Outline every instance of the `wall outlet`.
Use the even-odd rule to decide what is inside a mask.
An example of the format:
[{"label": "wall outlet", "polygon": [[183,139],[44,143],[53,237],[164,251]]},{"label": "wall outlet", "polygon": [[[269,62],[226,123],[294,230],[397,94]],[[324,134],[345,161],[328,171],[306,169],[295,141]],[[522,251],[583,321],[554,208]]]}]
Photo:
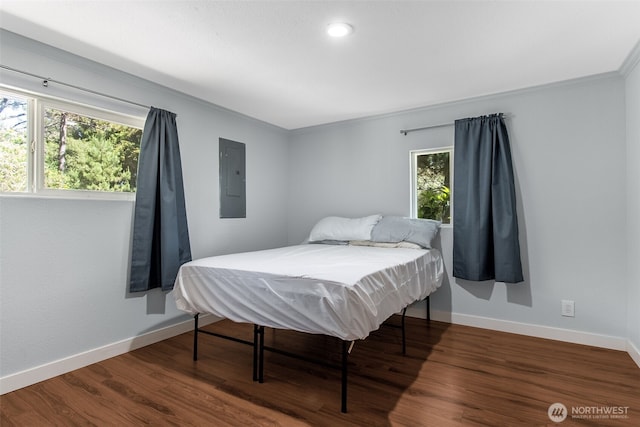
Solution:
[{"label": "wall outlet", "polygon": [[575,317],[574,305],[574,301],[572,300],[561,300],[561,312],[562,316],[569,317]]}]

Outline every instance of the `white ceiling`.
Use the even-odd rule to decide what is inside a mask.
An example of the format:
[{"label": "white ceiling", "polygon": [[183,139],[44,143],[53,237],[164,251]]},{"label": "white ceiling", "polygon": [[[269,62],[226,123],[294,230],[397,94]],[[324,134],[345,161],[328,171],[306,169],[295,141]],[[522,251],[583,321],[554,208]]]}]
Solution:
[{"label": "white ceiling", "polygon": [[[6,29],[270,123],[290,129],[403,110],[618,70],[640,38],[640,1],[314,1],[100,0],[0,0],[0,25]],[[326,24],[339,19],[351,23],[356,31],[346,39],[330,39],[325,32]],[[63,81],[65,76],[50,76]]]}]

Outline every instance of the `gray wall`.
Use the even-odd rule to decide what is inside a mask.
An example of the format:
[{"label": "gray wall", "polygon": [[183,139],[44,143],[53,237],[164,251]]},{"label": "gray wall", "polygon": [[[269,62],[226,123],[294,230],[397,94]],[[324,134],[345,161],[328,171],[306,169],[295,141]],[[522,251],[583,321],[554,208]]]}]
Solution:
[{"label": "gray wall", "polygon": [[[454,119],[496,112],[507,112],[516,180],[521,246],[526,281],[518,285],[464,282],[451,278],[452,228],[444,227],[441,232],[441,245],[448,274],[444,286],[432,296],[432,306],[445,320],[457,314],[575,330],[617,337],[627,337],[626,213],[625,132],[625,82],[617,73],[593,78],[448,104],[397,114],[298,130],[292,133],[289,185],[289,244],[303,240],[314,222],[326,215],[360,216],[374,213],[409,215],[410,150],[453,146],[453,127],[445,127],[402,135],[398,130],[450,122]],[[576,318],[561,317],[560,299],[575,299]]]},{"label": "gray wall", "polygon": [[[189,318],[176,309],[172,296],[156,291],[139,294],[127,294],[127,286],[133,201],[55,199],[32,197],[0,196],[0,377],[127,339]],[[183,165],[188,220],[194,257],[286,245],[286,221],[288,138],[286,131],[180,94],[162,87],[7,32],[0,32],[1,64],[176,112]],[[240,220],[219,220],[218,215],[218,137],[223,137],[246,143],[247,150],[247,218]],[[2,71],[0,81],[42,91],[41,82]],[[92,104],[145,116],[147,111],[100,99],[91,99]],[[52,84],[48,92],[87,101],[85,94],[61,89]]]},{"label": "gray wall", "polygon": [[640,64],[640,42],[635,48],[636,60],[635,66],[626,77],[627,154],[626,152],[627,166],[627,248],[628,272],[628,337],[635,347],[636,351],[640,351],[640,210]]}]

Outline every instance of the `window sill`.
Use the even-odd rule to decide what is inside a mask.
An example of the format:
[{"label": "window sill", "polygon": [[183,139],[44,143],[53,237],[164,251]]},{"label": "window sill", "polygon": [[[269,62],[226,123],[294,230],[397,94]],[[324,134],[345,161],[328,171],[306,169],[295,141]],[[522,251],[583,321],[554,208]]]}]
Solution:
[{"label": "window sill", "polygon": [[14,198],[18,199],[23,198],[66,200],[85,200],[108,201],[118,201],[135,202],[135,193],[106,193],[86,191],[45,191],[36,193],[26,192],[4,192],[0,193],[0,198]]}]

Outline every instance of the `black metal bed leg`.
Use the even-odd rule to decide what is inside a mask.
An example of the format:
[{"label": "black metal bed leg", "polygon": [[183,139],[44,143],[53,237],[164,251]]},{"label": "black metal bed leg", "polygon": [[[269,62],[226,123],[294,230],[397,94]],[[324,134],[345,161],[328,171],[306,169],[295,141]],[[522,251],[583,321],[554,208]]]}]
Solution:
[{"label": "black metal bed leg", "polygon": [[259,369],[258,379],[259,383],[264,383],[264,326],[260,326],[258,331],[259,337],[259,347],[258,351],[259,359],[258,369]]},{"label": "black metal bed leg", "polygon": [[405,326],[405,322],[406,312],[407,308],[405,307],[402,312],[401,322],[402,340],[402,353],[404,357],[406,354],[406,339]]},{"label": "black metal bed leg", "polygon": [[347,341],[343,340],[342,343],[342,364],[341,387],[341,413],[347,413],[347,382],[348,370],[347,366],[348,356],[348,348],[349,346]]},{"label": "black metal bed leg", "polygon": [[259,329],[258,325],[254,324],[253,345],[253,381],[258,381],[258,343]]},{"label": "black metal bed leg", "polygon": [[426,309],[427,323],[429,327],[430,325],[431,318],[430,301],[430,296],[427,296],[426,301]]},{"label": "black metal bed leg", "polygon": [[198,326],[199,314],[194,315],[194,334],[193,355],[193,360],[196,361],[198,360],[198,331],[199,327]]}]

